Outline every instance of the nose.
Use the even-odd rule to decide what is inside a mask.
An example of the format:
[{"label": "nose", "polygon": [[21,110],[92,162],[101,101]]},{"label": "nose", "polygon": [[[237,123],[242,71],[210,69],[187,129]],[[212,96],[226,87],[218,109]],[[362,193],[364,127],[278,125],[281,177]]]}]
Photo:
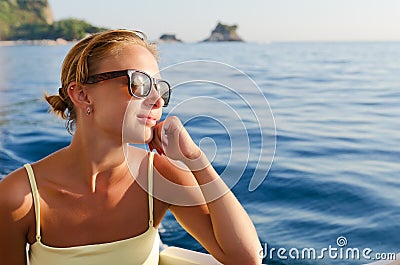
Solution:
[{"label": "nose", "polygon": [[164,101],[159,94],[159,86],[157,82],[155,81],[153,81],[153,85],[149,95],[145,99],[149,105],[152,105],[152,108],[160,108],[164,105]]}]

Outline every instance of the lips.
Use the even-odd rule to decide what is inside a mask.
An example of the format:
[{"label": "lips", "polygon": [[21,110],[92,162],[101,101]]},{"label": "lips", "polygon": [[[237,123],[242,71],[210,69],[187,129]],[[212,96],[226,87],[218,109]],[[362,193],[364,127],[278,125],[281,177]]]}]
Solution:
[{"label": "lips", "polygon": [[153,126],[156,125],[156,124],[159,119],[157,116],[153,115],[139,115],[137,116],[139,120],[140,121],[141,121],[147,125]]}]

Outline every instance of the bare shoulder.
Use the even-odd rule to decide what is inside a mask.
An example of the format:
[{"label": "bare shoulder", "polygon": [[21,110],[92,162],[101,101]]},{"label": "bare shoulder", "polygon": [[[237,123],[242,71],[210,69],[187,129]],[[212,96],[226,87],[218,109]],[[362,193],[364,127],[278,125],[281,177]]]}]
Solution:
[{"label": "bare shoulder", "polygon": [[28,202],[31,197],[31,191],[28,176],[25,168],[19,168],[4,178],[0,183],[0,210],[3,214],[5,210],[6,211],[11,211],[13,214],[13,218],[20,219],[22,218],[21,214],[28,209],[22,209],[26,207],[30,208],[32,204]]},{"label": "bare shoulder", "polygon": [[25,249],[30,228],[33,221],[34,215],[32,204],[32,199],[28,177],[24,168],[20,168],[9,175],[0,182],[0,234],[2,235],[0,241],[0,264],[25,264],[26,259],[25,254],[26,254]]},{"label": "bare shoulder", "polygon": [[[166,156],[155,153],[154,158],[154,173],[155,181],[161,177],[162,178],[174,183],[181,185],[192,186],[197,184],[193,175],[185,166],[178,161],[172,160]],[[126,153],[128,163],[131,170],[134,173],[135,170],[140,168],[140,164],[147,165],[147,163],[149,152],[146,150],[132,146],[129,146]],[[142,169],[147,171],[147,167]]]},{"label": "bare shoulder", "polygon": [[199,186],[196,180],[191,172],[184,164],[179,161],[177,161],[170,159],[164,155],[161,156],[157,154],[155,154],[154,164],[156,172],[159,176],[164,178],[169,181],[179,185],[186,186]]},{"label": "bare shoulder", "polygon": [[199,206],[200,211],[206,213],[208,212],[205,205],[205,200],[200,187],[195,177],[189,169],[180,162],[175,161],[163,156],[155,155],[154,166],[155,166],[154,175],[154,196],[164,202],[168,203],[170,209],[178,207],[188,208],[185,206]]}]

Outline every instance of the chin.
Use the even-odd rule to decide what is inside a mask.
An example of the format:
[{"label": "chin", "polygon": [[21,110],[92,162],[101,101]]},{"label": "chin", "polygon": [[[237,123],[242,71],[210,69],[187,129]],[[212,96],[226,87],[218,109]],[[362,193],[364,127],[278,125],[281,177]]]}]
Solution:
[{"label": "chin", "polygon": [[153,138],[153,131],[151,128],[148,133],[146,129],[144,141],[145,144],[146,142],[146,144],[150,142]]},{"label": "chin", "polygon": [[140,123],[133,123],[129,124],[125,124],[123,130],[123,143],[140,144],[146,144],[152,140],[153,136],[153,127],[147,126]]}]

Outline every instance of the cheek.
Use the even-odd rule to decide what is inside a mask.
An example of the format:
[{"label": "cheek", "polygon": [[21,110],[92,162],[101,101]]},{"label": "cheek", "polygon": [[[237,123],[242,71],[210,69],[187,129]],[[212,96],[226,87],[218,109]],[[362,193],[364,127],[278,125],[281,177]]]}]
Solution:
[{"label": "cheek", "polygon": [[[101,87],[93,91],[97,93],[92,96],[93,100],[93,106],[97,119],[98,117],[98,122],[106,122],[111,125],[111,124],[115,124],[121,126],[123,120],[124,114],[128,106],[129,102],[125,99],[118,93],[106,93],[105,88]],[[107,87],[110,92],[112,88]]]},{"label": "cheek", "polygon": [[111,105],[103,106],[97,106],[95,112],[95,116],[97,120],[97,123],[102,124],[104,124],[104,126],[108,126],[110,130],[121,130],[121,127],[123,124],[124,117],[126,108],[121,104],[120,106]]},{"label": "cheek", "polygon": [[152,129],[144,124],[138,120],[137,115],[141,113],[140,108],[140,103],[134,100],[132,100],[129,104],[124,115],[123,121],[122,132],[123,143],[141,144],[149,142],[152,138]]}]

